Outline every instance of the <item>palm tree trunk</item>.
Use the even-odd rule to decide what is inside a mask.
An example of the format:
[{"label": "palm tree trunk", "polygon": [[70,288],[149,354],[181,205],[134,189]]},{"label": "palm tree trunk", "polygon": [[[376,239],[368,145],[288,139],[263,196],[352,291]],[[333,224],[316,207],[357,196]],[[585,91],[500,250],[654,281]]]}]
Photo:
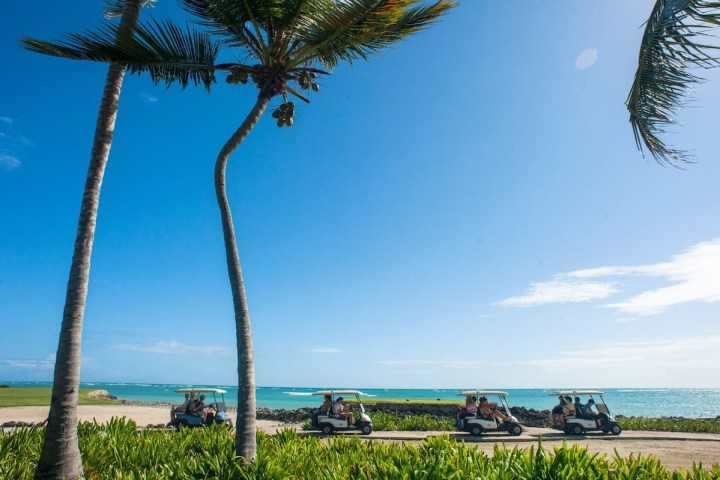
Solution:
[{"label": "palm tree trunk", "polygon": [[222,222],[229,278],[232,293],[235,319],[238,362],[238,401],[236,425],[236,454],[250,462],[254,461],[256,454],[256,408],[253,351],[250,321],[246,296],[231,211],[227,196],[226,185],[226,168],[230,155],[239,146],[259,120],[270,101],[269,97],[260,96],[253,108],[237,131],[233,134],[220,151],[215,166],[215,186]]},{"label": "palm tree trunk", "polygon": [[[90,264],[101,186],[113,136],[116,117],[125,68],[110,64],[101,101],[86,182],[82,200],[70,273],[67,287],[65,304],[55,365],[51,403],[42,451],[35,473],[35,479],[70,479],[85,478],[77,439],[77,408],[80,378],[82,332],[88,285]],[[137,24],[142,0],[127,0],[121,21],[121,32],[131,32]]]}]

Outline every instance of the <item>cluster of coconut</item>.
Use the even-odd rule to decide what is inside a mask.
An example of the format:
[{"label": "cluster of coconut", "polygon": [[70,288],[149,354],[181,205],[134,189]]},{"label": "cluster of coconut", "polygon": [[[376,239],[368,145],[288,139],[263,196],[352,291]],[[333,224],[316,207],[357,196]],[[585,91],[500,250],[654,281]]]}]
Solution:
[{"label": "cluster of coconut", "polygon": [[293,119],[295,108],[294,102],[290,101],[291,102],[286,102],[280,105],[278,109],[274,110],[271,116],[277,120],[277,126],[280,127],[286,126],[291,127],[293,124]]},{"label": "cluster of coconut", "polygon": [[240,83],[245,84],[247,83],[250,76],[249,72],[247,70],[234,68],[235,69],[231,69],[231,74],[226,77],[226,82],[229,84],[236,84]]},{"label": "cluster of coconut", "polygon": [[303,72],[298,76],[297,81],[301,88],[307,90],[311,89],[316,92],[319,91],[319,85],[315,81],[317,75],[312,72]]}]

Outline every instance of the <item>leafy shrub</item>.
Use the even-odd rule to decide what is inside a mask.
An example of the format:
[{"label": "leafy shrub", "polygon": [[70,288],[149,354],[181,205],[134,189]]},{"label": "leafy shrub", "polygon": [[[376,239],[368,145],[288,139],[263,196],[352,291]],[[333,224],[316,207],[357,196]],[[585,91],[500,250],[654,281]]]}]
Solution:
[{"label": "leafy shrub", "polygon": [[[529,479],[550,480],[597,478],[612,480],[702,480],[720,477],[720,465],[715,465],[711,471],[696,466],[685,472],[670,472],[653,456],[607,457],[591,453],[581,446],[563,444],[548,451],[541,446],[524,449],[496,445],[492,456],[447,436],[432,437],[417,444],[381,443],[339,436],[334,438],[304,437],[289,429],[283,430],[272,436],[258,432],[258,458],[252,465],[234,456],[234,431],[221,427],[183,429],[178,432],[166,430],[137,430],[132,422],[114,418],[107,426],[83,422],[79,427],[79,440],[87,480],[114,479],[204,479],[208,478],[253,480],[268,479],[408,479],[481,478],[491,480]],[[0,434],[0,479],[32,480],[36,461],[39,457],[44,431],[40,428],[23,428]]]},{"label": "leafy shrub", "polygon": [[720,422],[716,419],[695,419],[673,418],[654,418],[633,417],[617,419],[620,426],[625,430],[665,431],[672,432],[709,433],[720,433]]},{"label": "leafy shrub", "polygon": [[391,431],[395,430],[404,431],[454,431],[455,427],[453,419],[446,417],[436,417],[429,415],[415,415],[402,417],[394,413],[378,411],[372,414],[373,424],[373,428],[378,431]]}]

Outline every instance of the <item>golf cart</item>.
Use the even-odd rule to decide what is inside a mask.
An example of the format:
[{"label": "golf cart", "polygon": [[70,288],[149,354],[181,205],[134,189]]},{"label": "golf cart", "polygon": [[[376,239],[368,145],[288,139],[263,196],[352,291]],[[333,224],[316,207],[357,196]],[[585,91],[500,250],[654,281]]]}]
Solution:
[{"label": "golf cart", "polygon": [[[521,434],[523,429],[516,418],[512,415],[506,399],[508,393],[501,391],[491,391],[476,390],[459,392],[459,396],[483,398],[492,397],[493,399],[497,398],[498,402],[490,402],[491,412],[489,416],[482,416],[479,406],[475,412],[463,415],[462,413],[458,415],[457,426],[458,430],[467,432],[474,436],[478,436],[488,432],[508,432],[510,435],[517,436]],[[506,416],[504,421],[501,416]],[[500,414],[495,413],[497,410]]]},{"label": "golf cart", "polygon": [[[214,388],[182,388],[174,391],[174,393],[188,394],[188,400],[181,406],[171,408],[171,420],[169,425],[179,430],[182,427],[193,427],[208,426],[212,424],[225,425],[232,427],[232,421],[226,411],[226,405],[224,397],[225,390]],[[199,399],[200,395],[206,396],[205,394],[213,394],[213,402],[205,405],[202,409],[193,411],[192,406],[195,401]],[[216,396],[221,394],[221,400],[219,403]]]},{"label": "golf cart", "polygon": [[[313,414],[311,430],[315,430],[320,431],[324,434],[330,434],[336,431],[359,431],[362,435],[367,435],[371,433],[373,429],[371,418],[365,413],[365,409],[360,397],[366,394],[356,390],[323,390],[314,392],[311,395],[318,396],[329,396],[331,402],[328,411],[320,411]],[[359,407],[360,411],[359,419],[356,420],[355,425],[351,425],[349,418],[344,418],[334,411],[334,407],[336,400],[344,396],[354,396]]]},{"label": "golf cart", "polygon": [[582,417],[577,415],[564,417],[564,424],[556,423],[554,419],[552,428],[563,431],[568,434],[581,435],[589,431],[601,431],[604,433],[610,433],[614,435],[620,435],[622,429],[611,415],[603,397],[603,392],[596,390],[575,390],[571,391],[559,391],[548,394],[551,396],[568,396],[573,399],[581,395],[588,395],[593,401],[598,413],[597,418]]}]

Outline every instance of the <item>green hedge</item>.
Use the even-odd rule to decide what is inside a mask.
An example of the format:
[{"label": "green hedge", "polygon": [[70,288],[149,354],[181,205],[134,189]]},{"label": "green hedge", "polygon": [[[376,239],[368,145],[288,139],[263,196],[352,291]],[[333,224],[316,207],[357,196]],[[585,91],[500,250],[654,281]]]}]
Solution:
[{"label": "green hedge", "polygon": [[624,430],[662,431],[675,432],[706,433],[720,433],[720,421],[716,419],[665,419],[653,418],[634,417],[630,418],[622,418],[617,421]]}]

